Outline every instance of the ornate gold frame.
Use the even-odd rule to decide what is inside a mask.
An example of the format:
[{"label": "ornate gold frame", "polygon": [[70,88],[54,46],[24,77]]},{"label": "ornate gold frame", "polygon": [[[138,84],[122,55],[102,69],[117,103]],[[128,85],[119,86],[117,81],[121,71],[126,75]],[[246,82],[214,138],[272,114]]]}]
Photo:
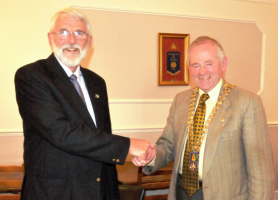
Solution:
[{"label": "ornate gold frame", "polygon": [[[162,33],[158,33],[158,86],[173,86],[188,85],[189,83],[189,75],[188,68],[186,60],[186,55],[187,49],[189,45],[189,34],[182,34]],[[168,71],[167,68],[168,56],[167,51],[169,54],[169,49],[178,53],[178,60],[180,65],[179,66],[180,71],[177,72],[173,74]],[[173,68],[177,67],[175,61],[173,67],[171,62],[171,67]],[[165,62],[165,58],[166,60],[167,62]]]}]

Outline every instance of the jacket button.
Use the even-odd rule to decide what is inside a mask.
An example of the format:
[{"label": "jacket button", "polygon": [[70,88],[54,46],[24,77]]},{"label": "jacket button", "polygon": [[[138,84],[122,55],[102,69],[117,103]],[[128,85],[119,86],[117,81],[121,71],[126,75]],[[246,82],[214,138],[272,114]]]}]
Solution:
[{"label": "jacket button", "polygon": [[117,162],[120,162],[119,158],[118,160],[117,158]]},{"label": "jacket button", "polygon": [[98,183],[99,182],[101,181],[101,178],[98,178],[96,179]]},{"label": "jacket button", "polygon": [[113,159],[114,163],[116,160],[117,159]]}]

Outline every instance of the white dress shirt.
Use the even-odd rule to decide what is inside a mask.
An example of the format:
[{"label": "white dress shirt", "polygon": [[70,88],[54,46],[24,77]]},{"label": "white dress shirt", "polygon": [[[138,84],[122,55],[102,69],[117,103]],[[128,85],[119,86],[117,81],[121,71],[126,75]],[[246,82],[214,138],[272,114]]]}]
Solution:
[{"label": "white dress shirt", "polygon": [[72,73],[72,71],[65,65],[55,56],[59,63],[62,67],[68,76],[69,77],[73,74],[75,74],[77,78],[77,80],[82,90],[85,100],[87,109],[88,109],[90,115],[94,122],[96,127],[97,127],[95,116],[93,108],[89,95],[88,91],[86,87],[85,81],[83,77],[81,70],[80,72],[80,67],[79,65],[74,73]]},{"label": "white dress shirt", "polygon": [[[205,123],[214,107],[217,102],[221,88],[223,80],[221,79],[217,85],[209,92],[208,91],[209,97],[210,98],[205,101],[206,106]],[[202,180],[203,165],[204,153],[207,136],[206,134],[200,150],[199,155],[199,167],[198,171],[199,175],[199,180]],[[199,102],[199,100],[202,94],[204,94],[204,93],[200,88],[199,90],[199,98],[195,106],[195,112]],[[180,166],[179,169],[179,173],[182,174],[183,159],[184,155],[183,153],[181,160]],[[185,139],[183,151],[184,153],[187,138]]]}]

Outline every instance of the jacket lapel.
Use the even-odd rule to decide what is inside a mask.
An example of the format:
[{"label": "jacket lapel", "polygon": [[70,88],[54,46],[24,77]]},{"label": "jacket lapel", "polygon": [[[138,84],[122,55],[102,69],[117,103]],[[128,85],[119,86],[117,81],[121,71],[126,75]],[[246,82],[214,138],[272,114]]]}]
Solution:
[{"label": "jacket lapel", "polygon": [[85,81],[86,86],[90,97],[94,112],[97,125],[98,128],[102,127],[104,120],[100,120],[103,118],[102,114],[101,107],[99,99],[101,98],[101,99],[103,98],[99,96],[99,87],[96,81],[92,79],[92,78],[88,72],[82,68],[81,69],[81,70],[83,77]]},{"label": "jacket lapel", "polygon": [[55,85],[65,98],[72,106],[80,116],[87,124],[89,126],[94,129],[96,128],[92,119],[88,111],[86,106],[79,95],[69,78],[63,69],[60,65],[57,60],[53,54],[51,54],[51,56],[47,59],[48,65],[48,69]]},{"label": "jacket lapel", "polygon": [[209,129],[207,135],[204,158],[203,175],[203,179],[206,177],[213,163],[216,152],[218,148],[219,142],[223,131],[230,116],[230,114],[227,110],[230,106],[230,101],[229,94],[224,101],[215,115],[209,127]]}]

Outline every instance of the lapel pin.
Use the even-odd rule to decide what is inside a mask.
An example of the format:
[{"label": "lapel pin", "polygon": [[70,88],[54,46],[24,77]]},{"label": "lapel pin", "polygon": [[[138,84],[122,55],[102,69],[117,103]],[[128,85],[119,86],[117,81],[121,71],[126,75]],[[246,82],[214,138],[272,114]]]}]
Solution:
[{"label": "lapel pin", "polygon": [[99,95],[97,94],[95,94],[95,98],[99,98]]},{"label": "lapel pin", "polygon": [[222,126],[224,126],[225,119],[221,119],[222,124],[223,122]]}]

